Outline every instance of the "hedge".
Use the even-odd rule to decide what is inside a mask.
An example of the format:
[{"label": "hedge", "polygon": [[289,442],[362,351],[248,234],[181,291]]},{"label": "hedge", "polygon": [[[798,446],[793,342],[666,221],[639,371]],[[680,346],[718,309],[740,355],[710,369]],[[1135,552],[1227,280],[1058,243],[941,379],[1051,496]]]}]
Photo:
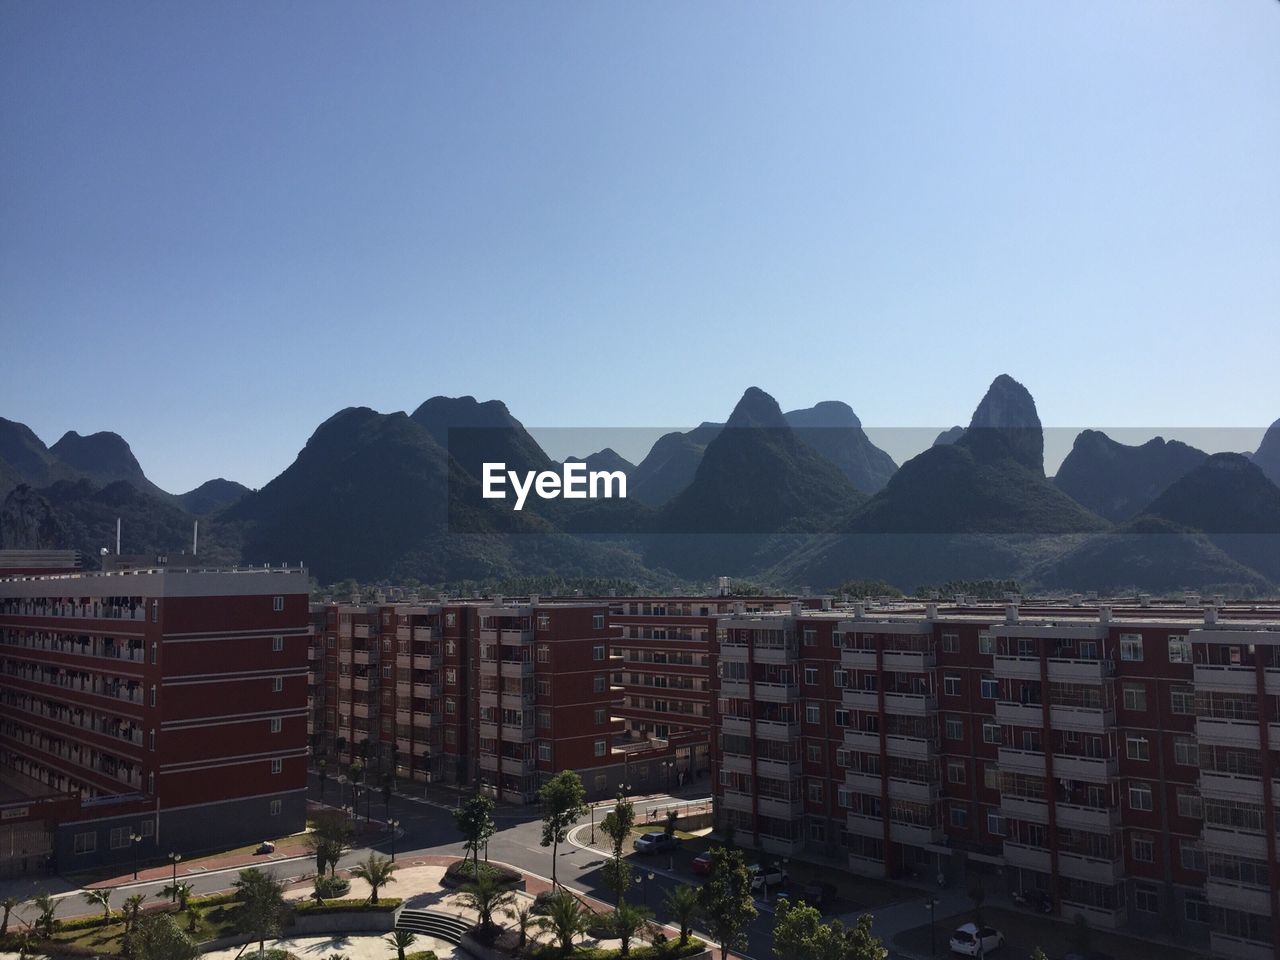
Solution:
[{"label": "hedge", "polygon": [[398,908],[403,902],[401,898],[381,897],[375,905],[367,900],[355,899],[331,900],[320,902],[312,900],[296,901],[291,905],[297,913],[316,914],[357,911],[376,912],[390,912]]},{"label": "hedge", "polygon": [[[445,871],[445,880],[447,884],[458,885],[473,882],[475,874],[474,865],[470,860],[459,860],[450,864]],[[519,883],[522,879],[522,875],[518,872],[509,868],[482,862],[480,866],[480,870],[496,877],[503,885]]]},{"label": "hedge", "polygon": [[[677,937],[662,943],[632,947],[628,955],[628,960],[678,960],[703,952],[707,947],[699,938],[691,937],[682,948]],[[577,947],[567,956],[554,944],[541,944],[532,951],[532,956],[537,960],[618,960],[622,956],[618,948],[609,949],[594,947]]]},{"label": "hedge", "polygon": [[419,951],[406,953],[406,960],[438,960],[436,953],[429,950],[427,951]]}]

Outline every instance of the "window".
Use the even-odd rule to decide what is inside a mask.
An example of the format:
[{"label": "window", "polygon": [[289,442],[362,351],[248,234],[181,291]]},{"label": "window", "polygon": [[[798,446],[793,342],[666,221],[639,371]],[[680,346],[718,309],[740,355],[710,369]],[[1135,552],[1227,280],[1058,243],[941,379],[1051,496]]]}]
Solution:
[{"label": "window", "polygon": [[273,599],[273,612],[283,612],[284,608],[284,596],[275,596]]},{"label": "window", "polygon": [[273,734],[282,732],[282,718],[276,717],[274,718],[270,718],[269,723],[269,732]]},{"label": "window", "polygon": [[157,600],[152,600],[151,605],[151,620],[153,623],[158,622],[159,605]]},{"label": "window", "polygon": [[836,689],[843,689],[847,684],[847,673],[844,669],[836,668],[833,673],[833,684]]},{"label": "window", "polygon": [[1193,715],[1195,711],[1194,700],[1194,692],[1192,687],[1183,686],[1171,688],[1171,713],[1178,715]]},{"label": "window", "polygon": [[593,677],[593,692],[598,693],[603,693],[606,689],[606,676],[598,674]]},{"label": "window", "polygon": [[809,801],[815,803],[821,803],[823,800],[823,784],[821,781],[809,780],[807,783],[807,796]]},{"label": "window", "polygon": [[1129,804],[1131,809],[1137,811],[1151,811],[1153,807],[1152,791],[1149,783],[1141,782],[1134,782],[1129,786]]},{"label": "window", "polygon": [[1133,760],[1148,761],[1150,758],[1150,750],[1149,741],[1144,737],[1140,737],[1129,734],[1126,738],[1126,754],[1129,759]]},{"label": "window", "polygon": [[961,692],[961,677],[957,674],[944,674],[944,694],[947,696],[959,696]]},{"label": "window", "polygon": [[540,761],[550,762],[552,759],[552,747],[550,743],[544,742],[540,742],[538,745],[538,757]]},{"label": "window", "polygon": [[804,683],[808,686],[816,686],[818,683],[818,668],[815,666],[804,666]]},{"label": "window", "polygon": [[127,848],[130,844],[131,827],[115,827],[110,830],[109,837],[109,849],[116,850]]},{"label": "window", "polygon": [[603,661],[605,658],[605,645],[601,644],[593,645],[592,655],[593,661]]},{"label": "window", "polygon": [[602,739],[594,741],[594,755],[597,757],[602,757],[606,755],[606,741]]},{"label": "window", "polygon": [[850,725],[850,711],[838,707],[835,711],[835,723],[836,727],[841,728],[846,727]]},{"label": "window", "polygon": [[1198,747],[1196,740],[1190,737],[1177,737],[1174,741],[1174,755],[1176,765],[1198,766],[1199,762]]},{"label": "window", "polygon": [[988,764],[983,766],[983,778],[984,788],[990,791],[999,791],[1001,782],[999,769],[996,764]]},{"label": "window", "polygon": [[452,627],[456,626],[456,622],[457,616],[456,612],[446,612],[445,619],[445,625],[448,627]]},{"label": "window", "polygon": [[538,728],[547,729],[551,728],[551,711],[548,709],[538,709],[536,712],[536,724]]},{"label": "window", "polygon": [[608,775],[602,773],[600,774],[596,774],[593,779],[594,788],[596,792],[601,792],[605,790],[607,786]]},{"label": "window", "polygon": [[551,625],[551,617],[547,614],[539,614],[536,619],[536,626],[538,631],[545,631],[550,629]]},{"label": "window", "polygon": [[803,629],[802,640],[804,646],[811,647],[816,645],[816,630],[812,629]]},{"label": "window", "polygon": [[96,844],[97,836],[96,832],[87,832],[75,834],[73,840],[73,852],[78,855],[91,853],[96,851]]},{"label": "window", "polygon": [[154,820],[145,820],[140,824],[140,828],[139,832],[142,837],[147,838],[154,836],[155,826]]},{"label": "window", "polygon": [[1177,807],[1179,816],[1186,818],[1199,819],[1203,818],[1203,801],[1201,797],[1192,792],[1185,790],[1179,790],[1177,794]]},{"label": "window", "polygon": [[984,721],[983,728],[983,739],[984,743],[998,745],[1002,743],[1002,738],[1000,726],[996,723],[992,721]]},{"label": "window", "polygon": [[996,812],[989,812],[987,815],[987,830],[989,835],[1001,837],[1005,836],[1006,828],[1004,819]]},{"label": "window", "polygon": [[822,763],[822,751],[820,745],[811,743],[806,745],[806,756],[808,761],[812,763]]},{"label": "window", "polygon": [[947,763],[947,778],[949,783],[956,784],[964,784],[966,781],[966,771],[964,762],[959,760],[949,760]]},{"label": "window", "polygon": [[998,681],[992,676],[984,675],[981,679],[981,692],[980,694],[983,699],[993,700],[997,698],[998,692]]},{"label": "window", "polygon": [[1122,693],[1124,709],[1131,711],[1146,712],[1147,706],[1146,687],[1138,684],[1123,684]]},{"label": "window", "polygon": [[539,663],[548,663],[550,659],[550,649],[548,645],[543,644],[538,646],[536,650],[536,661]]},{"label": "window", "polygon": [[282,652],[284,647],[284,638],[281,636],[272,636],[272,652]]},{"label": "window", "polygon": [[979,653],[985,655],[990,655],[994,653],[994,639],[990,633],[979,633]]},{"label": "window", "polygon": [[1184,917],[1189,922],[1206,924],[1211,922],[1212,915],[1207,901],[1197,895],[1187,895],[1184,900]]},{"label": "window", "polygon": [[1170,663],[1192,663],[1191,645],[1186,635],[1170,635],[1168,639],[1168,658]]},{"label": "window", "polygon": [[963,739],[963,722],[961,718],[954,716],[946,716],[944,725],[945,737],[950,740],[959,740]]},{"label": "window", "polygon": [[282,773],[282,760],[278,758],[271,760],[271,772],[274,776]]},{"label": "window", "polygon": [[1204,852],[1199,842],[1194,840],[1184,839],[1180,842],[1180,860],[1183,868],[1191,871],[1204,872],[1206,868],[1206,861]]},{"label": "window", "polygon": [[942,648],[944,652],[951,653],[957,652],[959,648],[959,638],[957,633],[943,633],[942,638]]},{"label": "window", "polygon": [[1158,890],[1150,885],[1139,883],[1134,886],[1134,904],[1136,909],[1143,912],[1155,914],[1160,912],[1160,899]]},{"label": "window", "polygon": [[593,615],[593,629],[598,631],[604,629],[605,623],[605,614],[597,613]]},{"label": "window", "polygon": [[283,678],[278,676],[272,678],[272,692],[278,693],[283,691]]},{"label": "window", "polygon": [[806,722],[810,724],[816,724],[820,723],[820,706],[815,703],[806,703],[805,709],[806,713]]},{"label": "window", "polygon": [[273,817],[280,816],[282,809],[282,801],[279,799],[270,800],[269,809],[269,815]]},{"label": "window", "polygon": [[158,653],[158,644],[153,641],[150,647],[150,661],[153,666],[157,663]]},{"label": "window", "polygon": [[967,807],[959,804],[952,804],[949,808],[949,821],[951,826],[957,828],[967,828],[968,824],[968,812]]},{"label": "window", "polygon": [[1136,862],[1145,863],[1154,863],[1154,845],[1153,841],[1149,836],[1141,835],[1136,835],[1132,837],[1131,847],[1133,858]]},{"label": "window", "polygon": [[445,674],[445,680],[447,684],[452,685],[456,684],[457,678],[456,668],[451,667],[446,669]]},{"label": "window", "polygon": [[157,734],[155,729],[151,729],[149,734],[150,748],[151,752],[156,750]]},{"label": "window", "polygon": [[157,687],[153,684],[150,688],[150,704],[153,708],[157,705]]},{"label": "window", "polygon": [[550,696],[551,690],[551,683],[549,679],[540,678],[535,681],[535,688],[537,696]]},{"label": "window", "polygon": [[1142,638],[1141,634],[1120,634],[1121,660],[1126,661],[1143,661]]},{"label": "window", "polygon": [[601,725],[607,722],[606,709],[602,707],[594,709],[594,721],[596,725]]},{"label": "window", "polygon": [[820,820],[810,819],[807,824],[808,839],[813,842],[822,843],[826,841],[826,824]]},{"label": "window", "polygon": [[850,806],[850,800],[851,796],[849,791],[842,787],[837,788],[837,806],[842,809],[848,809]]}]

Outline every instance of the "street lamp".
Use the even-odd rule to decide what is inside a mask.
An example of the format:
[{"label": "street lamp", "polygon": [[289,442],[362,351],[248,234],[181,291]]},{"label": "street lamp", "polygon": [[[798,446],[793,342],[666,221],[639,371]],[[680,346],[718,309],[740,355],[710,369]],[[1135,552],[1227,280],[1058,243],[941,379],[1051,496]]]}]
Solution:
[{"label": "street lamp", "polygon": [[178,863],[182,860],[182,854],[175,852],[170,852],[168,858],[171,862],[172,866],[172,883],[171,900],[176,903],[177,897],[177,883],[176,876]]},{"label": "street lamp", "polygon": [[932,899],[923,906],[929,912],[930,918],[929,924],[930,928],[930,957],[936,956],[935,949],[935,908],[939,902],[937,899]]},{"label": "street lamp", "polygon": [[138,880],[138,846],[143,839],[140,833],[136,831],[132,831],[129,837],[131,844],[133,855],[133,879]]},{"label": "street lamp", "polygon": [[392,818],[388,820],[388,827],[391,833],[391,862],[395,863],[395,847],[396,831],[400,824],[398,819]]}]

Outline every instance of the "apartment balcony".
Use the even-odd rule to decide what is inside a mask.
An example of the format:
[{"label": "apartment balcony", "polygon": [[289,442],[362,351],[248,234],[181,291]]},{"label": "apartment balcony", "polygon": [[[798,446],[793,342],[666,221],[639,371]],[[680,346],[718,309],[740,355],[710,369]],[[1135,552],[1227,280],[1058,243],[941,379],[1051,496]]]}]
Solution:
[{"label": "apartment balcony", "polygon": [[1000,771],[1023,773],[1038,776],[1044,776],[1046,767],[1045,754],[1039,751],[1021,750],[1002,746],[998,750],[998,763]]},{"label": "apartment balcony", "polygon": [[936,739],[893,734],[887,734],[885,738],[886,751],[889,756],[916,759],[928,759],[936,755],[938,747]]},{"label": "apartment balcony", "polygon": [[397,751],[402,755],[407,756],[411,753],[413,741],[408,738],[398,737],[395,741]]},{"label": "apartment balcony", "polygon": [[308,646],[307,651],[307,661],[315,661],[322,658],[322,652],[317,646]]},{"label": "apartment balcony", "polygon": [[478,735],[481,740],[497,740],[499,733],[499,724],[491,721],[481,721],[478,725]]},{"label": "apartment balcony", "polygon": [[1114,674],[1114,662],[1109,660],[1050,657],[1047,665],[1049,682],[1098,684]]},{"label": "apartment balcony", "polygon": [[720,768],[725,771],[746,773],[750,773],[752,768],[752,761],[750,756],[739,754],[732,754],[726,753],[721,756],[720,763]]},{"label": "apartment balcony", "polygon": [[1113,930],[1119,928],[1124,921],[1124,910],[1120,908],[1104,908],[1093,905],[1063,900],[1061,904],[1061,917],[1074,919],[1077,914],[1083,916],[1090,927]]},{"label": "apartment balcony", "polygon": [[[522,644],[534,642],[535,630],[531,628],[521,630],[516,628],[502,628],[501,633],[501,641],[507,645],[517,642]],[[499,631],[495,629],[480,628],[479,637],[482,642],[497,642],[499,638]]]},{"label": "apartment balcony", "polygon": [[748,649],[745,644],[731,643],[721,643],[719,651],[720,659],[737,662],[744,662],[748,661]]},{"label": "apartment balcony", "polygon": [[888,790],[890,799],[920,802],[931,802],[937,798],[940,792],[940,785],[930,782],[890,777],[888,781]]},{"label": "apartment balcony", "polygon": [[1056,819],[1059,828],[1071,828],[1097,833],[1109,833],[1119,828],[1120,822],[1120,811],[1118,807],[1090,807],[1058,802],[1055,807]]},{"label": "apartment balcony", "polygon": [[412,684],[407,681],[397,681],[395,686],[397,696],[406,697],[410,697],[412,694]]},{"label": "apartment balcony", "polygon": [[1050,710],[1050,723],[1053,729],[1097,733],[1103,733],[1115,725],[1114,710],[1100,708],[1051,705]]},{"label": "apartment balcony", "polygon": [[876,732],[861,731],[851,727],[846,727],[843,736],[843,745],[846,749],[863,753],[880,754],[880,734]]},{"label": "apartment balcony", "polygon": [[354,637],[362,639],[368,639],[370,636],[370,628],[368,624],[355,624],[352,632]]},{"label": "apartment balcony", "polygon": [[997,678],[1008,679],[1041,680],[1041,665],[1039,657],[1026,657],[1006,655],[995,655],[993,659],[994,674]]},{"label": "apartment balcony", "polygon": [[1270,892],[1267,888],[1237,883],[1211,876],[1206,879],[1204,890],[1206,900],[1212,905],[1266,916],[1271,913]]},{"label": "apartment balcony", "polygon": [[1042,705],[1038,704],[1022,704],[1010,701],[997,701],[995,709],[995,716],[998,723],[1024,727],[1042,727],[1044,722]]},{"label": "apartment balcony", "polygon": [[876,650],[850,649],[846,648],[841,650],[841,664],[844,669],[849,670],[859,669],[868,670],[876,670],[877,662]]},{"label": "apartment balcony", "polygon": [[352,715],[359,718],[368,719],[371,714],[371,708],[369,703],[352,702]]},{"label": "apartment balcony", "polygon": [[780,779],[793,779],[802,775],[802,766],[799,760],[786,761],[756,758],[756,772],[759,776]]},{"label": "apartment balcony", "polygon": [[753,647],[754,662],[768,664],[784,664],[793,662],[797,659],[798,649],[795,645],[773,646],[758,646]]},{"label": "apartment balcony", "polygon": [[936,657],[933,651],[884,650],[882,656],[884,670],[889,671],[912,673],[920,673],[933,669],[936,665]]},{"label": "apartment balcony", "polygon": [[355,691],[367,693],[370,689],[370,681],[368,677],[352,677],[352,687]]},{"label": "apartment balcony", "polygon": [[761,850],[777,857],[790,857],[801,852],[804,847],[804,841],[800,839],[790,840],[761,835],[759,839],[759,846]]},{"label": "apartment balcony", "polygon": [[775,817],[788,820],[799,819],[803,814],[803,803],[800,797],[788,799],[760,796],[758,800],[758,807],[760,815]]},{"label": "apartment balcony", "polygon": [[846,687],[842,694],[842,703],[845,708],[873,712],[877,712],[879,708],[879,692],[874,690],[866,690]]},{"label": "apartment balcony", "polygon": [[364,650],[358,649],[352,651],[352,662],[361,665],[369,665],[371,661],[371,655],[369,650]]},{"label": "apartment balcony", "polygon": [[1003,857],[1007,865],[1047,873],[1051,870],[1051,856],[1050,851],[1044,848],[1026,845],[1006,840],[1003,844]]},{"label": "apartment balcony", "polygon": [[1206,852],[1214,852],[1248,858],[1257,856],[1258,852],[1266,850],[1266,840],[1264,834],[1233,829],[1205,824],[1201,833],[1201,841]]},{"label": "apartment balcony", "polygon": [[1058,859],[1059,871],[1061,875],[1084,881],[1110,885],[1120,880],[1124,873],[1124,863],[1119,858],[1115,860],[1088,856],[1072,852],[1059,851]]},{"label": "apartment balcony", "polygon": [[1118,775],[1118,758],[1114,757],[1097,758],[1091,757],[1071,756],[1055,753],[1053,760],[1054,776],[1060,778],[1097,783],[1104,782]]},{"label": "apartment balcony", "polygon": [[397,627],[395,632],[395,636],[398,641],[410,641],[412,634],[412,628],[406,625],[402,625]]},{"label": "apartment balcony", "polygon": [[407,708],[397,707],[396,712],[396,721],[399,723],[403,723],[407,724],[411,722],[413,715],[411,709]]},{"label": "apartment balcony", "polygon": [[746,718],[724,716],[720,718],[720,724],[724,733],[745,736],[750,736],[750,720]]},{"label": "apartment balcony", "polygon": [[1201,744],[1243,748],[1256,750],[1260,750],[1260,723],[1256,720],[1240,720],[1200,716],[1196,718],[1196,737]]},{"label": "apartment balcony", "polygon": [[794,684],[763,682],[756,682],[754,686],[754,695],[755,699],[766,702],[789,702],[799,698],[799,687]]},{"label": "apartment balcony", "polygon": [[753,812],[753,799],[751,794],[725,788],[721,796],[721,804],[727,809],[749,812]]},{"label": "apartment balcony", "polygon": [[1206,799],[1216,799],[1241,802],[1257,805],[1263,804],[1263,786],[1261,777],[1211,771],[1201,769],[1199,782],[1201,795]]},{"label": "apartment balcony", "polygon": [[532,660],[528,661],[502,661],[481,659],[479,663],[481,676],[495,676],[499,674],[499,664],[501,664],[501,676],[532,676],[535,671],[535,664]]},{"label": "apartment balcony", "polygon": [[415,682],[412,686],[412,690],[413,696],[428,699],[432,699],[439,695],[439,691],[437,687],[428,683],[419,683]]},{"label": "apartment balcony", "polygon": [[1256,668],[1249,666],[1196,664],[1193,669],[1193,679],[1197,691],[1213,691],[1254,695],[1257,691]]},{"label": "apartment balcony", "polygon": [[1250,940],[1222,933],[1210,931],[1210,952],[1215,957],[1230,958],[1230,960],[1274,960],[1274,949],[1273,944]]},{"label": "apartment balcony", "polygon": [[846,828],[849,833],[878,839],[882,839],[884,835],[884,818],[880,816],[872,816],[849,811],[847,817]]},{"label": "apartment balcony", "polygon": [[783,740],[789,742],[796,740],[800,736],[801,728],[799,721],[777,721],[757,720],[755,724],[757,737],[774,740]]},{"label": "apartment balcony", "polygon": [[1280,668],[1265,668],[1264,674],[1265,694],[1275,696],[1280,696]]},{"label": "apartment balcony", "polygon": [[891,821],[890,828],[890,835],[893,842],[920,847],[939,842],[942,838],[943,833],[940,827],[911,824],[895,821]]},{"label": "apartment balcony", "polygon": [[739,679],[734,679],[722,678],[720,682],[720,695],[726,698],[741,699],[745,700],[750,698],[750,686],[748,681]]},{"label": "apartment balcony", "polygon": [[1002,817],[1041,824],[1048,824],[1048,806],[1046,800],[1020,797],[1008,794],[1002,794],[1000,801],[1000,809]]},{"label": "apartment balcony", "polygon": [[936,697],[931,694],[922,694],[891,692],[885,692],[885,710],[887,714],[901,716],[928,716],[937,711],[937,704]]},{"label": "apartment balcony", "polygon": [[509,742],[528,742],[534,739],[535,735],[535,729],[532,723],[527,725],[507,724],[503,723],[500,728],[502,739]]},{"label": "apartment balcony", "polygon": [[853,792],[880,796],[882,791],[882,778],[880,774],[867,773],[862,771],[848,770],[845,775],[844,787],[848,790]]}]

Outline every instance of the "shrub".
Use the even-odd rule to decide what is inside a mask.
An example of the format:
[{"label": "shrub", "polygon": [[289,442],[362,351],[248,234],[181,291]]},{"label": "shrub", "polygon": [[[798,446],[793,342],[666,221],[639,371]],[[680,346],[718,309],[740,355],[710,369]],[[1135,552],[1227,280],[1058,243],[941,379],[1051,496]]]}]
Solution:
[{"label": "shrub", "polygon": [[342,877],[330,876],[318,876],[315,880],[315,893],[324,900],[342,898],[349,892],[351,886],[350,881]]},{"label": "shrub", "polygon": [[[683,947],[675,940],[632,948],[628,955],[628,960],[678,960],[700,953],[706,949],[705,944],[697,938],[691,938]],[[620,960],[620,950],[595,947],[577,947],[568,956],[568,960]],[[555,944],[540,944],[532,950],[532,956],[537,960],[564,960],[565,956]]]},{"label": "shrub", "polygon": [[406,954],[406,960],[438,960],[436,952],[428,950],[412,952]]},{"label": "shrub", "polygon": [[332,900],[321,903],[317,901],[295,901],[292,906],[296,912],[302,914],[316,914],[357,911],[362,912],[392,912],[401,905],[403,899],[382,897],[375,905],[364,899],[350,899]]},{"label": "shrub", "polygon": [[[475,881],[475,866],[472,862],[465,860],[459,860],[450,864],[445,873],[444,882],[446,886],[461,886]],[[518,885],[523,879],[521,874],[509,868],[483,862],[479,865],[480,873],[495,876],[501,886]]]}]

